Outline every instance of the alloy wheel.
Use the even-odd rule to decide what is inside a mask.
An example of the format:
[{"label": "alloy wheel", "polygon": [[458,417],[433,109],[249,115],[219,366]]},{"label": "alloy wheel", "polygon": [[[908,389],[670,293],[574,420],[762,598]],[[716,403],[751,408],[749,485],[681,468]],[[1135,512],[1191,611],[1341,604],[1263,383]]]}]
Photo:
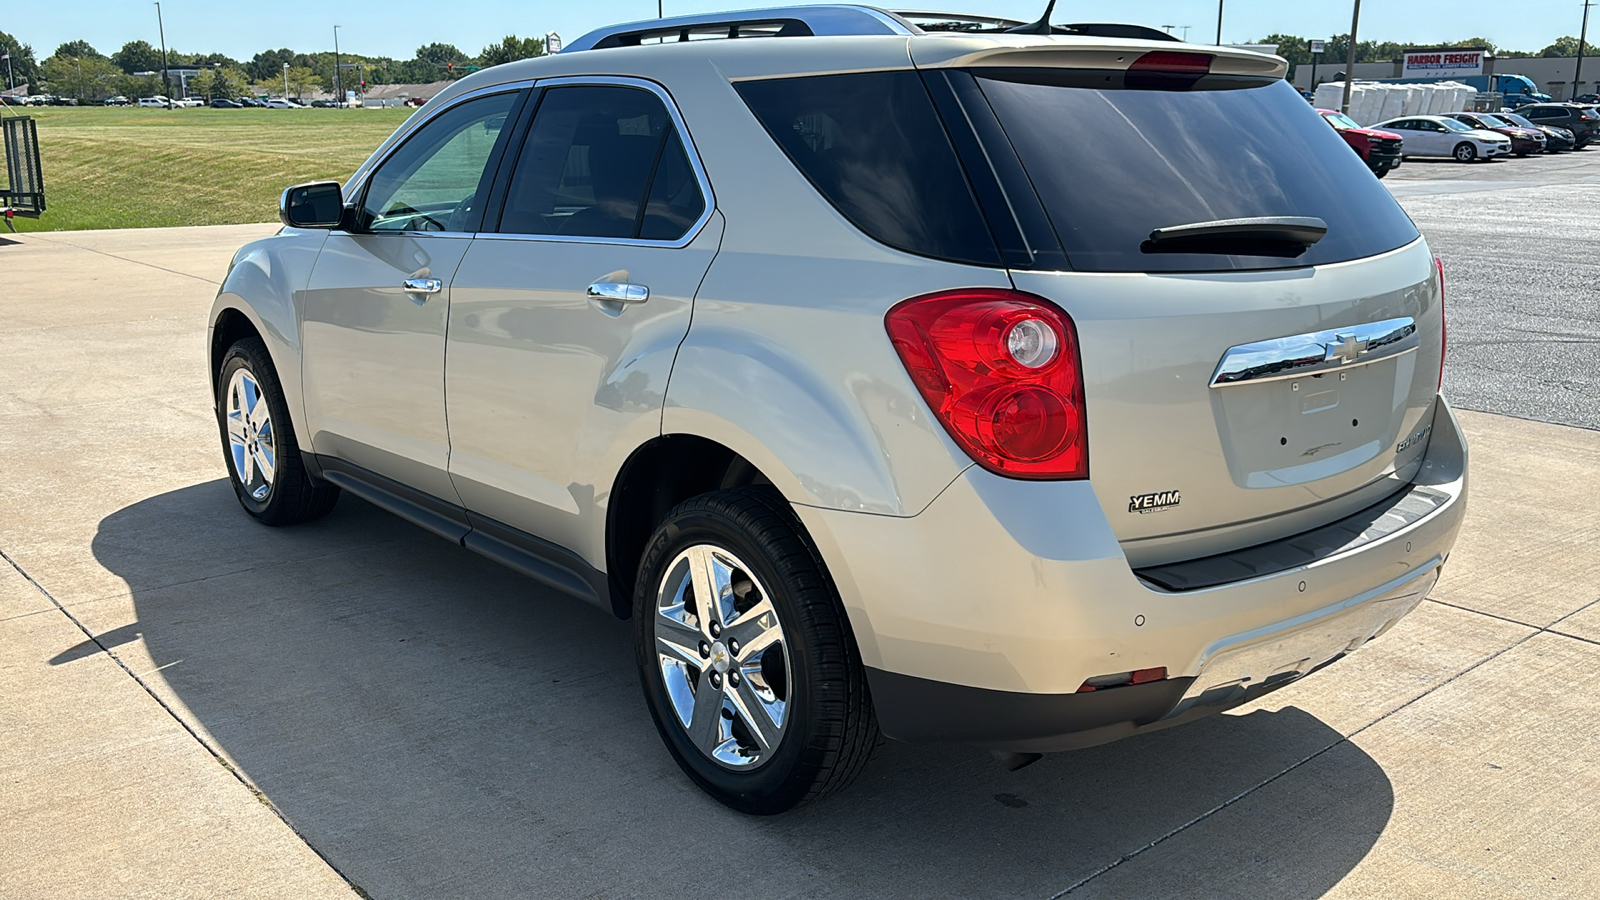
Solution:
[{"label": "alloy wheel", "polygon": [[770,760],[784,734],[788,719],[791,676],[783,628],[770,596],[750,568],[728,550],[711,544],[696,544],[677,554],[656,591],[654,618],[654,653],[674,717],[699,752],[727,769],[749,771]]},{"label": "alloy wheel", "polygon": [[226,418],[230,455],[235,476],[248,496],[258,502],[265,501],[270,494],[276,473],[277,451],[269,407],[266,398],[252,373],[246,368],[238,368],[231,376],[226,395]]}]

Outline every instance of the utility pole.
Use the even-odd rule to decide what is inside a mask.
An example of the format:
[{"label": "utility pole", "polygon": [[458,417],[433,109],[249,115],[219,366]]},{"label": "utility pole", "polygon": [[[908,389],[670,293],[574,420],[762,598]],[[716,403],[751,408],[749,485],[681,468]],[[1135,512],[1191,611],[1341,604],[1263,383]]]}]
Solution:
[{"label": "utility pole", "polygon": [[1585,2],[1581,29],[1579,46],[1573,83],[1573,98],[1576,99],[1580,90],[1581,69],[1585,50],[1587,23],[1589,8],[1595,4],[1591,2]]},{"label": "utility pole", "polygon": [[340,25],[333,25],[336,56],[336,62],[333,75],[335,100],[339,107],[337,108],[343,108],[343,103],[344,95],[341,89],[340,66],[341,57],[339,52],[338,33]]},{"label": "utility pole", "polygon": [[1215,43],[1220,46],[1221,45],[1223,21],[1224,0],[1219,0],[1218,7],[1217,33]]},{"label": "utility pole", "polygon": [[170,96],[170,82],[168,70],[168,61],[166,48],[164,40],[164,25],[162,21],[161,7],[160,2],[155,2],[158,14],[158,31],[161,44],[162,60],[163,95],[167,100],[167,108],[172,109],[172,100]]},{"label": "utility pole", "polygon": [[4,59],[7,66],[9,89],[10,92],[14,93],[15,89],[14,75],[12,68],[10,49],[0,48],[4,50]]},{"label": "utility pole", "polygon": [[1356,58],[1357,36],[1359,20],[1360,0],[1354,0],[1354,8],[1351,28],[1347,50],[1347,60],[1341,109],[1342,113],[1348,115],[1352,93],[1352,83],[1355,76],[1354,67]]}]

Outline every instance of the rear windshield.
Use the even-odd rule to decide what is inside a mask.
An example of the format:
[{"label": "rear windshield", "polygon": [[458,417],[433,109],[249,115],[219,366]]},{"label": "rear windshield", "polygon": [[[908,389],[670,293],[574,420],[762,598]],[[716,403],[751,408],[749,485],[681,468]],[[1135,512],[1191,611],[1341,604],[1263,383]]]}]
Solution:
[{"label": "rear windshield", "polygon": [[[1299,267],[1347,261],[1397,249],[1418,238],[1414,225],[1364,163],[1286,81],[1220,89],[1098,89],[1091,73],[1055,69],[973,70],[1044,205],[1074,270],[1109,272],[1206,271]],[[1296,257],[1143,252],[1142,247],[1154,229],[1235,218],[1287,216],[1323,218],[1329,230],[1321,240]]]}]

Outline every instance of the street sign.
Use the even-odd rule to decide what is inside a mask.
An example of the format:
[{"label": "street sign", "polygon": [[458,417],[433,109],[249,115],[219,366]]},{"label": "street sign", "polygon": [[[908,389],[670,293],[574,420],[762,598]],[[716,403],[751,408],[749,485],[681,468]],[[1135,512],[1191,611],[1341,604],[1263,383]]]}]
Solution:
[{"label": "street sign", "polygon": [[1320,54],[1325,52],[1326,42],[1321,40],[1311,40],[1309,43],[1309,49],[1312,54]]},{"label": "street sign", "polygon": [[555,54],[560,52],[562,47],[562,40],[558,33],[551,32],[546,35],[545,40],[546,52],[549,54]]}]

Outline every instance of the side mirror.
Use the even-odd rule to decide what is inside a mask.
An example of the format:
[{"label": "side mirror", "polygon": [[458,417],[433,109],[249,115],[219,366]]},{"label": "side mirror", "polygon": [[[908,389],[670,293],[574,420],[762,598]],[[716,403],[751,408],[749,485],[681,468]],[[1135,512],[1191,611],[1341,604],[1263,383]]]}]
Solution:
[{"label": "side mirror", "polygon": [[312,182],[291,187],[285,190],[280,199],[280,220],[288,227],[329,229],[337,227],[341,220],[343,211],[343,201],[341,187],[337,182]]}]

